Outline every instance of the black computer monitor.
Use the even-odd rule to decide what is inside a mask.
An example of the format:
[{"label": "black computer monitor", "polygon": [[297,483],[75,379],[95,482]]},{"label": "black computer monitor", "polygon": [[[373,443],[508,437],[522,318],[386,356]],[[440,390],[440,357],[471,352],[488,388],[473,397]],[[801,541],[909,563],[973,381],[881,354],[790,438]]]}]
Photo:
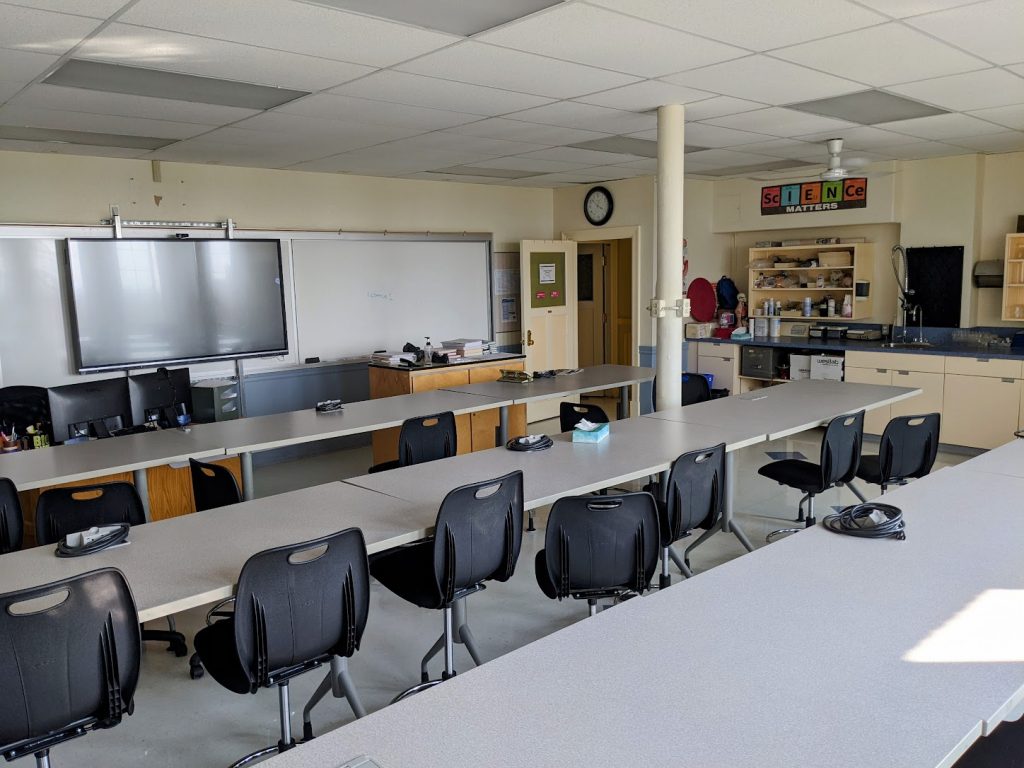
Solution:
[{"label": "black computer monitor", "polygon": [[127,379],[122,377],[49,388],[48,395],[55,442],[62,442],[78,437],[108,437],[112,431],[131,426],[132,421]]},{"label": "black computer monitor", "polygon": [[191,385],[189,368],[185,367],[171,370],[161,369],[155,372],[128,376],[128,383],[132,420],[137,425],[156,421],[162,428],[169,428],[178,425],[177,417],[181,412],[188,413],[192,411]]}]

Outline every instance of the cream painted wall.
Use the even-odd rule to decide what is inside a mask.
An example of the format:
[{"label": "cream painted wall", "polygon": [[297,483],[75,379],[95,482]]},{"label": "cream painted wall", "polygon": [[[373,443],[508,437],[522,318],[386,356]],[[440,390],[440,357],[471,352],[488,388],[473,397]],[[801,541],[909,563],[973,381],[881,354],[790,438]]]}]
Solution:
[{"label": "cream painted wall", "polygon": [[109,205],[118,204],[124,218],[172,220],[223,220],[231,216],[240,227],[279,229],[342,229],[356,231],[469,231],[493,233],[495,250],[517,250],[521,239],[546,239],[552,236],[552,190],[529,188],[382,178],[162,162],[162,182],[153,182],[149,161],[0,151],[0,223],[95,224],[109,216]]},{"label": "cream painted wall", "polygon": [[[1024,152],[984,156],[983,188],[980,235],[978,254],[979,259],[1004,259],[1005,237],[1016,230],[1017,217],[1024,214]],[[998,289],[974,289],[977,309],[977,323],[981,325],[1002,325],[1024,328],[1021,322],[1001,321],[1001,305],[1002,291]]]}]

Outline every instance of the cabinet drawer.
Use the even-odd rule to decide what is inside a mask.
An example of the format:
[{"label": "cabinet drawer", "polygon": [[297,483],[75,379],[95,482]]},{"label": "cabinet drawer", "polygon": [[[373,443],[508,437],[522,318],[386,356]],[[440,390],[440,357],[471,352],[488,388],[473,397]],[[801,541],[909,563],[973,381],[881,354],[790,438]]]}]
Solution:
[{"label": "cabinet drawer", "polygon": [[982,357],[946,357],[945,373],[975,376],[984,376],[1002,378],[1022,378],[1022,362],[1018,360],[986,358]]},{"label": "cabinet drawer", "polygon": [[736,353],[737,345],[729,343],[708,341],[701,341],[697,343],[698,357],[706,356],[710,356],[728,359],[736,359]]},{"label": "cabinet drawer", "polygon": [[944,373],[944,356],[939,355],[880,352],[846,351],[846,367],[871,368],[938,373]]}]

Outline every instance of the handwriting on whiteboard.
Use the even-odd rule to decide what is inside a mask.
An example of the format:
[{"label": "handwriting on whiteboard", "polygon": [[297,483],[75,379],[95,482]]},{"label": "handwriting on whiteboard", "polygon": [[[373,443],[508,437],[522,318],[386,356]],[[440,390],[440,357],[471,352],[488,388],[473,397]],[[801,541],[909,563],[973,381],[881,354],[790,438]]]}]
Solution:
[{"label": "handwriting on whiteboard", "polygon": [[370,299],[373,300],[393,302],[394,300],[392,293],[387,291],[368,291],[366,296]]}]

